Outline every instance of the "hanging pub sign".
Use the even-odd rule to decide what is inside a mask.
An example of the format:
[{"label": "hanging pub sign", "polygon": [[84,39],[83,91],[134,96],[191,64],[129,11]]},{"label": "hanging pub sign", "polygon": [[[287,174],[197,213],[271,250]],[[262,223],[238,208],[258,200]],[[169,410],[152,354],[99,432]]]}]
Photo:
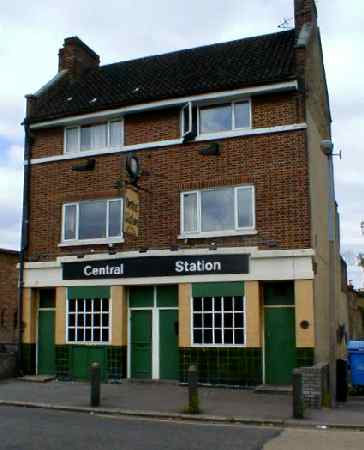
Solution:
[{"label": "hanging pub sign", "polygon": [[170,256],[150,256],[91,261],[63,263],[62,266],[64,280],[76,280],[80,279],[85,280],[144,277],[182,276],[222,274],[245,274],[249,273],[249,255],[245,254],[237,255],[218,255],[213,255]]},{"label": "hanging pub sign", "polygon": [[125,191],[124,204],[124,233],[131,236],[138,237],[139,231],[139,208],[140,210],[139,194],[137,190],[131,186],[128,186]]}]

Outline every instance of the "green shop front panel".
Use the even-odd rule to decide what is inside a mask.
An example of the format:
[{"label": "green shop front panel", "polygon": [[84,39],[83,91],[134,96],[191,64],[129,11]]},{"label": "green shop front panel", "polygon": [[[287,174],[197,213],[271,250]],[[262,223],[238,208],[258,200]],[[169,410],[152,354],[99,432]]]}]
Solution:
[{"label": "green shop front panel", "polygon": [[55,310],[39,310],[38,317],[38,348],[37,346],[38,356],[37,373],[41,375],[53,375],[56,373],[55,356]]},{"label": "green shop front panel", "polygon": [[178,337],[178,310],[174,309],[168,310],[159,310],[159,327],[160,345],[159,349],[160,357],[160,379],[173,380],[179,379],[179,360]]},{"label": "green shop front panel", "polygon": [[131,378],[148,379],[152,377],[152,310],[135,310],[131,312],[131,359]]},{"label": "green shop front panel", "polygon": [[90,379],[90,368],[92,363],[96,362],[100,364],[101,370],[101,377],[104,382],[107,378],[107,347],[101,346],[81,345],[79,346],[72,346],[71,357],[71,377],[75,379],[86,380]]}]

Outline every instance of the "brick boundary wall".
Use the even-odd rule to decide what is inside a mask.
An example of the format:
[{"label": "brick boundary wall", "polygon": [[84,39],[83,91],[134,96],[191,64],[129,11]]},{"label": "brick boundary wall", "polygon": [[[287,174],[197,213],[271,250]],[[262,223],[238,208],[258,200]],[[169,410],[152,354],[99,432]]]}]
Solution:
[{"label": "brick boundary wall", "polygon": [[310,408],[317,409],[321,409],[325,402],[325,398],[329,390],[329,366],[327,362],[322,362],[310,367],[302,367],[298,369],[303,376],[303,391],[305,407]]}]

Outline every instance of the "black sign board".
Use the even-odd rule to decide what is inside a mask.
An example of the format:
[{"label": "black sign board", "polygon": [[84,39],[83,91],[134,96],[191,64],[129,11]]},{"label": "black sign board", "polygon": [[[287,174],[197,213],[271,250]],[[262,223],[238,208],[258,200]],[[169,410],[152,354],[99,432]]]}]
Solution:
[{"label": "black sign board", "polygon": [[104,279],[148,277],[179,276],[222,274],[245,274],[249,273],[249,255],[245,254],[239,255],[218,255],[171,256],[150,256],[125,258],[94,261],[88,261],[65,263],[62,264],[63,274],[63,279],[66,280]]}]

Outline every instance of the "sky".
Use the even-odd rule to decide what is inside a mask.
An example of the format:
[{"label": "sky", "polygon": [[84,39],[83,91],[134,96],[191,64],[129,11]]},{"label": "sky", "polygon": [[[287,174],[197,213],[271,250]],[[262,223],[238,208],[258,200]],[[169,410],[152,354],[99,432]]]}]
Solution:
[{"label": "sky", "polygon": [[[111,0],[107,1],[83,0],[64,0],[60,2],[48,0],[14,0],[1,3],[0,12],[0,248],[19,248],[22,187],[22,162],[23,130],[20,124],[24,116],[24,95],[36,91],[56,74],[58,61],[58,51],[65,37],[77,35],[101,56],[101,65],[155,54],[278,31],[278,27],[286,18],[293,27],[293,0],[166,0]],[[364,218],[363,206],[364,178],[362,171],[364,160],[364,92],[363,87],[364,59],[364,0],[316,0],[322,37],[325,63],[333,121],[333,138],[337,152],[342,151],[343,159],[335,158],[336,193],[341,219],[342,251],[349,264],[349,278],[358,287],[364,287],[363,271],[357,265],[356,255],[364,250],[364,238],[360,230],[360,223]]]}]

